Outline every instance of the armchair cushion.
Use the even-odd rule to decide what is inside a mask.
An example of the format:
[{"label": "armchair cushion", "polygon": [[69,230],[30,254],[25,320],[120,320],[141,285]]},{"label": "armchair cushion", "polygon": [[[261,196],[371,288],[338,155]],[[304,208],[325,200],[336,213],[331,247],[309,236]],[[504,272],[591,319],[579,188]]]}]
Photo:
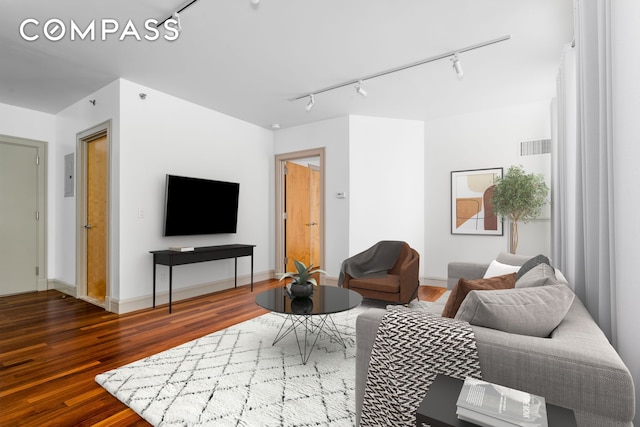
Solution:
[{"label": "armchair cushion", "polygon": [[380,277],[363,279],[351,279],[349,282],[349,287],[353,289],[357,288],[368,289],[374,291],[392,293],[400,293],[400,276],[388,274],[384,277]]}]

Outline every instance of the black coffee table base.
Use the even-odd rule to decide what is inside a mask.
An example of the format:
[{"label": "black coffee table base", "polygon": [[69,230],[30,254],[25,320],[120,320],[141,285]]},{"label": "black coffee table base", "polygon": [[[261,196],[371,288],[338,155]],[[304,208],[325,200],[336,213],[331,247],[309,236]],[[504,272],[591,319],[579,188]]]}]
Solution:
[{"label": "black coffee table base", "polygon": [[[285,319],[272,345],[276,344],[281,340],[292,332],[294,333],[298,346],[303,365],[306,365],[315,346],[321,334],[326,333],[331,341],[336,341],[346,349],[346,344],[343,338],[332,319],[330,314],[324,315],[304,315],[288,314]],[[315,335],[313,343],[309,346],[309,338],[313,338],[308,335]],[[298,326],[304,327],[304,336],[302,331],[298,331]]]},{"label": "black coffee table base", "polygon": [[284,315],[285,319],[272,345],[274,345],[293,332],[295,336],[303,364],[306,364],[319,338],[323,333],[329,336],[330,340],[338,343],[346,348],[346,344],[334,322],[331,315],[353,309],[362,302],[362,296],[354,291],[340,287],[319,285],[315,288],[313,294],[307,298],[291,298],[286,287],[282,287],[269,289],[256,295],[256,303],[261,307],[267,310]]}]

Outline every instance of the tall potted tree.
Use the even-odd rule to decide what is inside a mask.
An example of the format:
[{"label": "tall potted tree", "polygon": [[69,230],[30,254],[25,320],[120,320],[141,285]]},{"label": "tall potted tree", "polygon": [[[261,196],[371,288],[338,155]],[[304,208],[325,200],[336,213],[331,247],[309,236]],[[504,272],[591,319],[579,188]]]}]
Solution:
[{"label": "tall potted tree", "polygon": [[547,201],[549,189],[542,174],[527,174],[521,166],[511,166],[503,177],[497,179],[491,201],[495,212],[503,218],[507,218],[510,222],[510,232],[509,251],[515,255],[518,245],[518,221],[528,222],[538,217]]}]

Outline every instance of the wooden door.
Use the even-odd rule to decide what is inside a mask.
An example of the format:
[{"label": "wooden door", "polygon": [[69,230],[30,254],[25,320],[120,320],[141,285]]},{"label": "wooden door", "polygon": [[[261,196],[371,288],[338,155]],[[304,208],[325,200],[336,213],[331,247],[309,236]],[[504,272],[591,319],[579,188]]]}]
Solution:
[{"label": "wooden door", "polygon": [[107,135],[87,142],[86,157],[87,174],[86,215],[86,275],[87,297],[104,303],[106,296],[107,270],[107,182]]},{"label": "wooden door", "polygon": [[320,258],[320,175],[319,170],[287,161],[285,180],[285,210],[286,214],[285,229],[285,250],[287,262],[286,271],[295,271],[294,259],[300,261],[307,265],[312,264],[319,268]]},{"label": "wooden door", "polygon": [[0,142],[0,239],[2,243],[0,247],[0,295],[6,295],[36,291],[38,286],[38,181],[37,148],[23,145]]},{"label": "wooden door", "polygon": [[320,226],[320,208],[321,204],[320,185],[320,173],[319,168],[310,166],[310,227],[310,263],[319,267],[320,263]]}]

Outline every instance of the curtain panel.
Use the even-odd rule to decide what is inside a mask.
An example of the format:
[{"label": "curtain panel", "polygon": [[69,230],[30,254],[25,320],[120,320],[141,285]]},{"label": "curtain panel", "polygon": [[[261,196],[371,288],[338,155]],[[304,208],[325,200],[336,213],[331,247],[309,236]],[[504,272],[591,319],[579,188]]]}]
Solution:
[{"label": "curtain panel", "polygon": [[615,272],[613,194],[613,156],[611,78],[610,0],[576,0],[575,8],[575,53],[565,49],[558,81],[557,115],[554,119],[557,129],[557,146],[552,168],[555,172],[554,190],[552,258],[575,284],[576,292],[608,338],[615,344]]}]

